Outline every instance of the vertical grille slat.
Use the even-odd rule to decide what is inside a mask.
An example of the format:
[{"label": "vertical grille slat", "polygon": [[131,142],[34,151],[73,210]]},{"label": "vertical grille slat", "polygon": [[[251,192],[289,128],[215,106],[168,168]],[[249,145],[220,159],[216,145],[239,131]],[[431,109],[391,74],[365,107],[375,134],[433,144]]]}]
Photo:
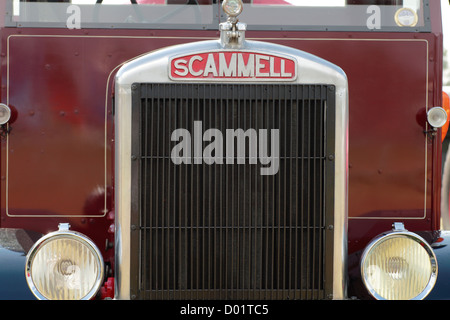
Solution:
[{"label": "vertical grille slat", "polygon": [[[326,299],[330,293],[332,255],[332,234],[326,227],[333,224],[333,209],[331,205],[334,195],[334,163],[328,160],[328,155],[334,155],[334,144],[327,141],[334,133],[334,99],[332,87],[324,85],[246,84],[158,84],[145,83],[133,85],[132,126],[132,222],[131,241],[132,270],[131,291],[140,299]],[[177,129],[183,129],[190,134],[190,163],[175,164],[171,156],[174,147],[183,140],[171,141],[172,133]],[[212,128],[223,135],[222,163],[206,164],[206,149],[217,137],[204,141],[204,133]],[[227,129],[241,130],[255,139],[255,144],[251,145],[247,136],[243,155],[239,158],[237,142],[234,147],[234,157],[229,158],[226,146]],[[279,129],[279,167],[276,174],[262,175],[260,170],[270,166],[273,131]],[[264,150],[268,158],[261,158],[261,138],[265,131],[268,142]],[[214,160],[219,150],[215,149],[209,160]]]}]

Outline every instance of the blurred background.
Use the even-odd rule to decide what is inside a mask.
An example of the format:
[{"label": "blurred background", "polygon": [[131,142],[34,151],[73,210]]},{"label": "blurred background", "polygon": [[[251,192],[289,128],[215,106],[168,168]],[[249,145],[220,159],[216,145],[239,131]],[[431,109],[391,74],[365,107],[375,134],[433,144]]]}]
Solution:
[{"label": "blurred background", "polygon": [[445,87],[444,90],[450,94],[450,7],[449,0],[441,0],[442,12],[443,17],[442,18],[443,22],[444,44],[444,64],[443,83]]}]

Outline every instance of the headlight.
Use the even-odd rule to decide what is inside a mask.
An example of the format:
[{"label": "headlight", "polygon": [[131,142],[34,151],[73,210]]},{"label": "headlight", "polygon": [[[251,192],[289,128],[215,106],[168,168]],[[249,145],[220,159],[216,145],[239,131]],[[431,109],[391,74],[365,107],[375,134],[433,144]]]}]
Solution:
[{"label": "headlight", "polygon": [[102,283],[104,270],[102,257],[100,252],[93,242],[85,236],[79,233],[69,230],[68,224],[60,224],[59,231],[51,233],[43,237],[32,247],[27,256],[26,263],[26,276],[29,287],[35,296],[40,299],[53,300],[86,300],[91,298],[96,294]]},{"label": "headlight", "polygon": [[433,251],[426,241],[416,234],[405,230],[402,224],[394,224],[398,226],[394,231],[382,235],[376,238],[368,245],[363,254],[361,264],[362,279],[370,294],[377,299],[384,300],[419,300],[425,298],[434,286],[437,276],[437,262]]}]

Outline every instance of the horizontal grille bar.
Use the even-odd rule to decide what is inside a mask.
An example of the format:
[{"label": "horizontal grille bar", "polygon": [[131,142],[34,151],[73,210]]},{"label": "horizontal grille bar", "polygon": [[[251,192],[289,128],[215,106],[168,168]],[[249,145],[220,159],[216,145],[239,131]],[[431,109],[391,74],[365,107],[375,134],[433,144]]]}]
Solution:
[{"label": "horizontal grille bar", "polygon": [[[334,100],[332,87],[321,85],[307,86],[301,85],[138,84],[133,94],[132,150],[133,154],[132,175],[132,222],[133,226],[131,255],[133,272],[132,293],[141,299],[322,299],[327,298],[332,277],[330,270],[332,252],[327,250],[332,242],[327,226],[332,223],[333,163],[327,158],[334,153],[330,137],[333,132]],[[239,146],[238,131],[246,133]],[[234,145],[227,149],[232,136]]]}]

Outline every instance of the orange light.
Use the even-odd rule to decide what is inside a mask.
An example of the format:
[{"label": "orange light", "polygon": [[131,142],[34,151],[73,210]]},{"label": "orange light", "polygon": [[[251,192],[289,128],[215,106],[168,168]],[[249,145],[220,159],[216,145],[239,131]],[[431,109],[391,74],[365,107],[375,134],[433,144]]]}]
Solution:
[{"label": "orange light", "polygon": [[[449,95],[445,92],[443,92],[443,107],[447,114],[447,119],[449,119],[450,119],[450,102]],[[447,134],[449,127],[449,120],[447,120],[446,124],[442,127],[442,140],[443,142]]]}]

